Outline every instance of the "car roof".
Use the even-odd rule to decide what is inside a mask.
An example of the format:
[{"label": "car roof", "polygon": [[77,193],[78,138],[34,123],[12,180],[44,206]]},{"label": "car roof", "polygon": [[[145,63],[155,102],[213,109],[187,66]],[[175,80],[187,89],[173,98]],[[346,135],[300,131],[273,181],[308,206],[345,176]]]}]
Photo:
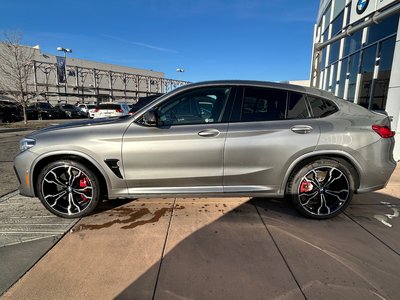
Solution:
[{"label": "car roof", "polygon": [[304,93],[317,96],[324,97],[334,100],[337,99],[332,93],[311,87],[307,87],[290,84],[286,83],[270,82],[266,81],[244,80],[216,80],[212,81],[206,81],[195,83],[190,84],[180,87],[179,90],[182,90],[188,88],[193,88],[197,86],[199,87],[212,86],[228,85],[235,86],[249,86],[256,87],[273,88],[280,89],[297,92]]}]

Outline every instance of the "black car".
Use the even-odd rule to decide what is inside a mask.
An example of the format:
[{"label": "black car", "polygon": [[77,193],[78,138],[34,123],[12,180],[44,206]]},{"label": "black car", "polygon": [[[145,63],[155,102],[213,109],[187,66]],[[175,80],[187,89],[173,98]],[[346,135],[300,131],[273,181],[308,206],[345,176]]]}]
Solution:
[{"label": "black car", "polygon": [[27,118],[32,120],[43,119],[58,119],[60,116],[58,110],[53,107],[50,103],[46,102],[38,102],[31,104],[27,109]]},{"label": "black car", "polygon": [[139,98],[138,102],[132,105],[131,110],[130,108],[129,114],[132,115],[137,112],[137,111],[153,101],[163,95],[162,93],[157,93],[159,94],[156,94],[144,97]]},{"label": "black car", "polygon": [[17,122],[23,120],[23,115],[21,106],[15,102],[1,100],[0,103],[0,123],[10,123]]},{"label": "black car", "polygon": [[87,116],[87,114],[78,107],[75,106],[71,104],[59,104],[54,107],[59,111],[60,118],[86,118]]}]

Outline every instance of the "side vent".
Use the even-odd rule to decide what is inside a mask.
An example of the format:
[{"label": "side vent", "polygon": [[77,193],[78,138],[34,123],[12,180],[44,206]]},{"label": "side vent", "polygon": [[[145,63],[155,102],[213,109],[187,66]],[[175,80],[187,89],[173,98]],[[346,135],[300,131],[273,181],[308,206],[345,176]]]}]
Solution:
[{"label": "side vent", "polygon": [[104,161],[111,170],[117,177],[122,179],[123,178],[118,165],[118,159],[107,159]]}]

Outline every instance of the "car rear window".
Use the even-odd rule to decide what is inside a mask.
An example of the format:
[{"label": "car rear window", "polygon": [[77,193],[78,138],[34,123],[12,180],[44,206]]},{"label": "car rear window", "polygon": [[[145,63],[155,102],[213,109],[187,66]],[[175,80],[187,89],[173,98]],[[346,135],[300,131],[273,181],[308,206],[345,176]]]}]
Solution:
[{"label": "car rear window", "polygon": [[308,95],[308,100],[310,104],[313,115],[313,117],[318,118],[320,118],[328,116],[338,111],[338,108],[333,102],[326,99]]},{"label": "car rear window", "polygon": [[283,119],[285,118],[285,113],[287,93],[286,91],[276,90],[272,89],[258,88],[246,88],[245,91],[241,117],[241,121],[247,122],[252,121],[267,121]]},{"label": "car rear window", "polygon": [[119,104],[101,104],[97,107],[100,109],[109,110],[116,110],[121,108]]}]

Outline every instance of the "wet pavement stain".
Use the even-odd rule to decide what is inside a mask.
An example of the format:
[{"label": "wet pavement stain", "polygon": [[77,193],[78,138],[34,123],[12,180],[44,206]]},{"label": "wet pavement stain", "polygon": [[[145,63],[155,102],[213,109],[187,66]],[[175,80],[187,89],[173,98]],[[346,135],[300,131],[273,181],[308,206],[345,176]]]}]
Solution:
[{"label": "wet pavement stain", "polygon": [[[128,224],[120,228],[122,229],[132,229],[146,224],[158,222],[167,212],[172,212],[172,207],[162,208],[158,208],[152,213],[148,208],[134,209],[126,207],[119,207],[109,214],[109,216],[117,216],[118,218],[114,220],[101,224],[81,224],[72,230],[72,232],[90,230],[97,230],[110,227],[116,224]],[[178,205],[174,208],[175,210],[179,209],[180,210],[186,207]],[[148,215],[152,217],[144,220],[139,220]],[[125,219],[121,219],[125,217]]]}]

